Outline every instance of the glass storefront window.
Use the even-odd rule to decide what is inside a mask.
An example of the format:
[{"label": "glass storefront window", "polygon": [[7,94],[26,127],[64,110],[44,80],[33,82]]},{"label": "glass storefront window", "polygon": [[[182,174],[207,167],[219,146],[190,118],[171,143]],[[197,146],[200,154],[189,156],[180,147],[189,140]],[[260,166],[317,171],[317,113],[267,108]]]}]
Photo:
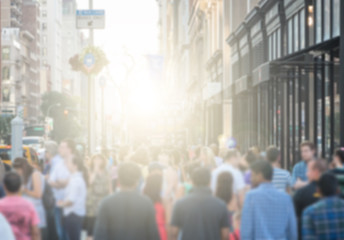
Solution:
[{"label": "glass storefront window", "polygon": [[294,40],[293,35],[293,19],[289,19],[288,22],[288,54],[294,53],[293,52],[293,38]]},{"label": "glass storefront window", "polygon": [[281,31],[279,28],[277,31],[277,50],[276,48],[277,54],[277,58],[280,58],[281,56]]},{"label": "glass storefront window", "polygon": [[324,40],[328,40],[330,38],[331,22],[330,8],[331,2],[330,0],[325,0],[327,1],[324,1],[324,33]]},{"label": "glass storefront window", "polygon": [[322,40],[322,0],[316,0],[316,32],[316,43],[320,43]]},{"label": "glass storefront window", "polygon": [[[322,132],[323,121],[322,114],[322,76],[322,68],[321,70],[322,64],[318,64],[317,67],[318,68],[316,74],[316,81],[317,101],[317,136],[316,136],[318,155],[319,157],[322,156],[322,143],[323,139]],[[318,60],[321,61],[321,59]]]},{"label": "glass storefront window", "polygon": [[299,50],[299,17],[298,19],[299,15],[297,13],[294,17],[294,22],[293,20],[294,24],[294,50],[295,52]]},{"label": "glass storefront window", "polygon": [[328,55],[325,55],[325,66],[324,65],[325,71],[324,70],[325,77],[324,75],[325,85],[325,120],[325,147],[325,151],[324,156],[328,159],[330,158],[331,154],[331,96],[330,85],[331,87],[330,80],[330,68],[329,64],[326,64],[330,62],[330,55],[326,54]]},{"label": "glass storefront window", "polygon": [[340,98],[339,91],[340,71],[340,59],[338,58],[334,58],[333,63],[334,61],[334,74],[333,72],[334,80],[334,147],[335,149],[339,147],[340,145]]},{"label": "glass storefront window", "polygon": [[333,0],[333,25],[332,23],[333,29],[333,37],[339,36],[340,34],[340,0]]},{"label": "glass storefront window", "polygon": [[300,49],[304,49],[305,47],[305,10],[303,9],[300,13]]},{"label": "glass storefront window", "polygon": [[[297,152],[298,152],[299,148],[299,127],[299,78],[298,67],[295,67],[294,71],[295,76],[294,81],[294,86],[295,86],[294,90],[294,94],[295,110],[294,108],[295,114],[294,112],[295,118],[295,128],[294,126],[295,142],[294,151]],[[297,156],[296,154],[295,158]]]}]

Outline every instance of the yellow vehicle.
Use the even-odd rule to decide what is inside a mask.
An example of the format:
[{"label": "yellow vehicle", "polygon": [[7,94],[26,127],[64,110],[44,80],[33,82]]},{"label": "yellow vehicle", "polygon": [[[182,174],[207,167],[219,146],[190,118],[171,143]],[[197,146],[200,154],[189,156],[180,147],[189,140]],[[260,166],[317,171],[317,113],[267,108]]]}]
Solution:
[{"label": "yellow vehicle", "polygon": [[[40,165],[37,153],[36,152],[33,148],[27,146],[23,146],[23,157],[25,157],[29,162],[31,164],[38,167]],[[12,164],[11,159],[11,146],[9,145],[0,145],[0,158],[3,162],[4,163],[10,165]]]}]

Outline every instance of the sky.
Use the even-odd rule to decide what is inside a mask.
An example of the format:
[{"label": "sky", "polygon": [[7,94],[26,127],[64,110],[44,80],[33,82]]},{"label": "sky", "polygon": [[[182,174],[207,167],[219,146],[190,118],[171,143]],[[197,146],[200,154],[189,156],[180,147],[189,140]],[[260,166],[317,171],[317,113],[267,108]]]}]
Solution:
[{"label": "sky", "polygon": [[[156,0],[94,0],[94,9],[105,9],[106,13],[106,30],[95,30],[95,44],[102,47],[111,52],[118,52],[125,46],[132,54],[154,54],[158,52],[158,5]],[[77,0],[78,5],[78,9],[88,9],[88,0]]]},{"label": "sky", "polygon": [[[95,45],[101,47],[105,52],[110,62],[109,71],[110,77],[116,81],[123,81],[125,73],[123,62],[129,59],[123,59],[124,53],[124,46],[128,53],[134,57],[135,61],[135,69],[131,75],[131,82],[135,82],[136,88],[132,91],[143,93],[140,95],[136,94],[136,101],[142,105],[147,106],[151,106],[153,101],[152,97],[152,87],[143,91],[140,86],[149,86],[150,82],[148,70],[146,62],[145,55],[153,55],[158,54],[159,48],[159,41],[158,37],[159,33],[158,24],[159,10],[158,5],[156,0],[93,0],[94,9],[105,9],[106,21],[106,28],[103,30],[95,30],[94,35]],[[88,4],[89,0],[77,0],[78,9],[88,9]],[[116,100],[112,101],[113,95],[104,93],[110,98],[105,102],[117,102]],[[117,82],[118,86],[122,83]],[[110,109],[112,107],[109,103]],[[141,91],[138,91],[140,87]]]}]

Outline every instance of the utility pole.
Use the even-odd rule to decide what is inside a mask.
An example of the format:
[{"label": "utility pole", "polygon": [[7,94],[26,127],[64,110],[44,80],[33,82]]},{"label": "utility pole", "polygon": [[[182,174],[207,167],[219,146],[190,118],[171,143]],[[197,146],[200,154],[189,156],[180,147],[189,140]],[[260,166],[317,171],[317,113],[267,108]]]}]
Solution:
[{"label": "utility pole", "polygon": [[[94,82],[92,77],[90,73],[88,76],[88,152],[90,156],[93,152],[95,140],[94,133],[94,113],[93,103],[94,104],[93,98]],[[91,47],[94,46],[94,32],[93,28],[89,28],[89,43]],[[89,0],[89,9],[92,10],[93,8],[93,0]]]},{"label": "utility pole", "polygon": [[340,146],[344,147],[344,133],[343,135],[344,127],[344,1],[340,1],[340,78],[339,83],[340,103],[340,133],[341,131],[340,138]]}]

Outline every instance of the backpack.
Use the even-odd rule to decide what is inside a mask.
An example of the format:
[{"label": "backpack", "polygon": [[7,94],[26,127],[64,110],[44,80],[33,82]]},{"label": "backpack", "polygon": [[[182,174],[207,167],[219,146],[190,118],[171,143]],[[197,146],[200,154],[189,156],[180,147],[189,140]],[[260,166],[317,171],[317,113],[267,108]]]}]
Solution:
[{"label": "backpack", "polygon": [[44,192],[43,190],[42,201],[43,205],[46,210],[50,210],[54,208],[55,206],[55,200],[51,186],[44,180],[45,181]]}]

